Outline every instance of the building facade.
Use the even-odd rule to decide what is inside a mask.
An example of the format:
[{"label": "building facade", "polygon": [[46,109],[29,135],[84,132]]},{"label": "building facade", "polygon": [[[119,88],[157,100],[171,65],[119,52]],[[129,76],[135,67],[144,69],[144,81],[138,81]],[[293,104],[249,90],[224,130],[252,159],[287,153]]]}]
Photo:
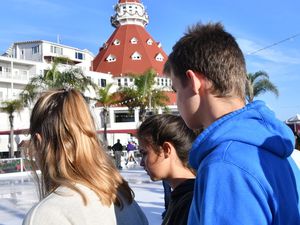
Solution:
[{"label": "building facade", "polygon": [[[22,90],[32,77],[42,74],[51,68],[53,61],[56,57],[61,57],[68,58],[69,64],[60,65],[59,69],[62,70],[72,67],[80,68],[84,73],[88,77],[100,87],[104,87],[108,84],[112,83],[111,92],[117,92],[120,87],[126,86],[130,87],[134,85],[134,77],[142,74],[149,69],[153,69],[157,73],[155,88],[165,91],[170,99],[168,107],[171,112],[177,113],[175,94],[171,89],[171,80],[163,75],[162,70],[167,57],[160,42],[156,42],[152,36],[147,32],[145,28],[149,21],[149,17],[143,4],[138,0],[119,0],[114,9],[116,14],[111,17],[111,25],[116,28],[112,34],[102,46],[96,56],[86,49],[83,50],[73,47],[43,40],[20,42],[13,43],[3,56],[0,56],[0,101],[11,100],[17,98]],[[136,128],[140,125],[139,110],[130,111],[121,105],[109,107],[108,112],[107,128],[108,145],[113,145],[117,139],[121,139],[122,144],[126,144],[128,138],[135,134]],[[4,113],[0,113],[1,124],[0,131],[0,154],[4,152],[8,152],[8,135],[4,135],[9,130],[8,115]],[[14,126],[15,130],[23,130],[29,128],[29,123],[30,109],[25,109],[20,113],[15,115],[15,121]],[[100,134],[102,133],[104,124],[102,114],[103,108],[97,106],[96,102],[91,102],[91,109]],[[26,136],[17,132],[15,140],[16,146],[23,140],[29,138]],[[90,93],[91,97],[95,97],[95,93]],[[159,113],[164,112],[160,108]]]}]

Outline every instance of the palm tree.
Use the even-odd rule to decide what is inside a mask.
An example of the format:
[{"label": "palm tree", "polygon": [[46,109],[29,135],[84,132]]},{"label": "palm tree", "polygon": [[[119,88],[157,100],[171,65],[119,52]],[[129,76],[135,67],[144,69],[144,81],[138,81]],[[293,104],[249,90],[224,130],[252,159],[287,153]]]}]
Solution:
[{"label": "palm tree", "polygon": [[32,78],[21,93],[20,96],[22,100],[27,106],[32,103],[40,91],[44,89],[63,88],[74,88],[82,92],[83,92],[89,89],[89,87],[96,89],[97,85],[95,84],[88,78],[84,75],[82,70],[78,68],[71,68],[62,72],[61,73],[58,69],[59,64],[63,62],[69,62],[69,60],[65,58],[60,57],[55,59],[50,70],[48,70],[45,74],[41,74]]},{"label": "palm tree", "polygon": [[38,86],[36,84],[29,82],[31,83],[28,83],[20,94],[20,100],[23,102],[24,106],[31,106],[34,101],[36,97],[38,92],[37,93]]},{"label": "palm tree", "polygon": [[23,108],[23,104],[21,100],[9,100],[11,101],[6,101],[2,102],[2,106],[0,107],[0,111],[7,113],[9,118],[10,128],[10,137],[9,135],[10,142],[9,153],[9,157],[12,158],[14,157],[14,115],[12,115],[16,112],[18,112]]},{"label": "palm tree", "polygon": [[107,121],[108,123],[107,117],[108,119],[109,106],[115,103],[115,93],[111,93],[110,90],[113,84],[111,83],[107,85],[105,86],[107,87],[100,88],[97,93],[98,95],[96,99],[97,102],[101,103],[101,104],[103,107],[103,109],[101,113],[100,114],[101,117],[103,122],[104,132],[104,144],[107,145]]},{"label": "palm tree", "polygon": [[268,91],[271,92],[276,95],[277,98],[279,96],[279,92],[276,86],[269,80],[269,76],[266,72],[262,71],[259,71],[254,73],[248,73],[247,75],[248,83],[247,81],[246,92],[246,98],[248,102],[252,102],[254,98]]},{"label": "palm tree", "polygon": [[139,108],[141,121],[145,120],[147,110],[151,111],[153,110],[157,110],[158,107],[166,107],[166,103],[169,99],[162,91],[154,88],[156,75],[154,70],[149,70],[140,76],[135,76],[134,85],[133,87],[125,87],[121,88],[120,95],[123,103],[131,110],[135,108]]}]

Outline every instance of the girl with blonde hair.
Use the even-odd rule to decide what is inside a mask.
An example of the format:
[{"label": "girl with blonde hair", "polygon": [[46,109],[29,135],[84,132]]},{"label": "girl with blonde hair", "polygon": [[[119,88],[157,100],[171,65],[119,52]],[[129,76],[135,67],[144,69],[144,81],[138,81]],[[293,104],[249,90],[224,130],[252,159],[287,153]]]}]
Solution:
[{"label": "girl with blonde hair", "polygon": [[41,201],[29,211],[22,225],[39,225],[58,224],[62,225],[69,224],[82,225],[86,224],[90,225],[97,224],[110,225],[121,224],[124,215],[128,221],[133,220],[135,224],[148,224],[147,219],[137,204],[134,200],[134,195],[128,184],[121,176],[111,160],[102,147],[98,140],[94,122],[88,106],[81,93],[73,89],[68,90],[62,89],[47,92],[41,95],[33,109],[30,120],[31,148],[36,163],[41,172],[40,178],[38,180],[38,187]]}]

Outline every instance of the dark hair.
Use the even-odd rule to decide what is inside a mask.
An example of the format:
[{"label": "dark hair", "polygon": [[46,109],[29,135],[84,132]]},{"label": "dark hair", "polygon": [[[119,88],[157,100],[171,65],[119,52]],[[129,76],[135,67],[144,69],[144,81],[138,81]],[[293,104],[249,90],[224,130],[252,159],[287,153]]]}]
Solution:
[{"label": "dark hair", "polygon": [[189,27],[187,33],[173,46],[173,50],[169,56],[164,68],[164,73],[169,75],[171,71],[179,78],[185,87],[186,81],[186,77],[185,73],[189,69],[202,74],[212,83],[211,92],[219,97],[223,97],[233,95],[233,94],[245,100],[245,88],[247,79],[245,61],[243,54],[237,43],[232,35],[225,31],[223,25],[220,23],[209,23],[205,25],[197,23],[196,25]]},{"label": "dark hair", "polygon": [[178,156],[183,163],[183,164],[187,166],[189,149],[191,148],[192,143],[196,137],[196,133],[194,131],[187,127],[183,119],[179,116],[168,114],[157,114],[159,115],[154,115],[147,118],[139,127],[137,132],[137,136],[138,140],[150,145],[153,146],[154,151],[159,151],[159,146],[162,146],[164,142],[169,142],[173,144],[176,150]]}]

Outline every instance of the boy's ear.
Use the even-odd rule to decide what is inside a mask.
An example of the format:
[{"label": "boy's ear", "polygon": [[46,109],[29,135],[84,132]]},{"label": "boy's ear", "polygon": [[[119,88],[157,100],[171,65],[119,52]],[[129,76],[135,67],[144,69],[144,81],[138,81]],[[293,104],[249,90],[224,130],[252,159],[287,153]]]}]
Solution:
[{"label": "boy's ear", "polygon": [[197,73],[195,73],[195,72],[191,70],[187,70],[186,73],[187,78],[188,76],[189,82],[190,82],[192,86],[192,90],[193,90],[195,94],[199,94],[200,89],[203,82],[203,80],[201,76],[201,74]]},{"label": "boy's ear", "polygon": [[164,142],[161,147],[162,147],[162,148],[165,158],[168,158],[169,157],[171,153],[174,148],[174,146],[169,142]]}]

